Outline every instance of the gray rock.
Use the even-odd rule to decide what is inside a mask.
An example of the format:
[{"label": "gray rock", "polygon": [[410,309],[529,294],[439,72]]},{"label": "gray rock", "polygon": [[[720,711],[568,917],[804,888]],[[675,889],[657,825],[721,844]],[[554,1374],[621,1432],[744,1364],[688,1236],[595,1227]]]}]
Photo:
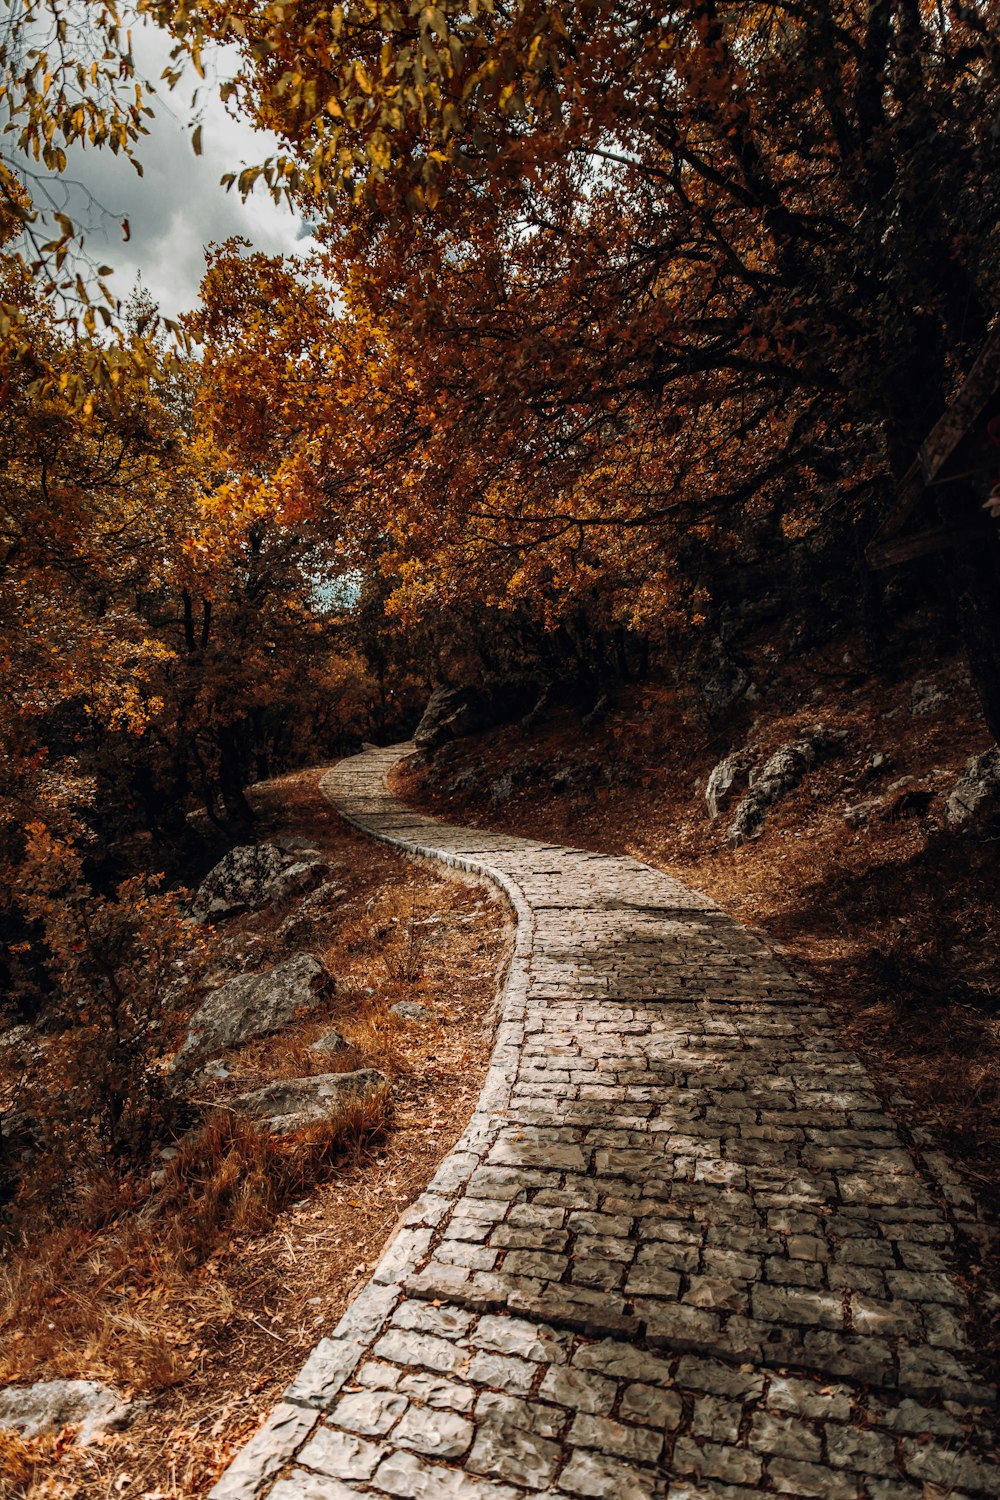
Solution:
[{"label": "gray rock", "polygon": [[324,1074],[311,1077],[275,1080],[257,1089],[236,1097],[230,1102],[241,1112],[263,1123],[273,1134],[286,1134],[311,1125],[320,1124],[335,1114],[348,1096],[366,1091],[384,1081],[383,1076],[372,1068],[342,1073]]},{"label": "gray rock", "polygon": [[268,902],[281,904],[312,892],[328,883],[332,870],[329,863],[318,855],[311,858],[302,859],[288,865],[271,879],[266,886],[264,893]]},{"label": "gray rock", "polygon": [[213,1056],[253,1038],[270,1034],[288,1024],[299,1011],[313,1009],[334,986],[334,980],[318,959],[307,953],[299,953],[285,962],[263,973],[243,975],[229,981],[207,998],[191,1018],[187,1037],[177,1059],[178,1065]]},{"label": "gray rock", "polygon": [[404,1000],[393,1004],[390,1008],[390,1012],[402,1018],[420,1021],[432,1018],[433,1012],[426,1007],[414,1001]]},{"label": "gray rock", "polygon": [[475,683],[461,686],[441,685],[432,692],[423,716],[414,734],[414,741],[419,751],[430,751],[451,740],[521,718],[538,699],[539,685],[536,677],[512,674],[503,676],[482,678]]},{"label": "gray rock", "polygon": [[736,792],[746,786],[753,761],[752,755],[746,749],[731,753],[717,764],[710,774],[705,791],[705,798],[710,818],[714,821]]},{"label": "gray rock", "polygon": [[68,1425],[79,1426],[76,1442],[84,1445],[101,1432],[121,1429],[127,1426],[134,1412],[134,1403],[124,1401],[111,1389],[95,1381],[58,1379],[38,1382],[30,1386],[10,1386],[0,1391],[0,1428],[13,1429],[27,1439],[58,1432]]},{"label": "gray rock", "polygon": [[727,836],[727,842],[731,848],[736,848],[759,835],[769,808],[799,784],[806,771],[816,763],[816,750],[811,740],[803,739],[782,745],[766,762],[763,767],[751,772],[749,790],[738,805]]},{"label": "gray rock", "polygon": [[224,918],[265,906],[270,899],[269,886],[292,861],[289,856],[273,844],[239,846],[231,850],[207,875],[195,895],[193,909],[195,916],[201,919]]},{"label": "gray rock", "polygon": [[884,807],[884,799],[879,797],[846,807],[843,812],[844,820],[852,827],[864,826],[871,820],[872,816]]},{"label": "gray rock", "polygon": [[328,1053],[341,1050],[347,1045],[345,1039],[338,1030],[332,1029],[321,1037],[311,1044],[311,1050],[323,1053]]},{"label": "gray rock", "polygon": [[482,726],[486,715],[481,693],[476,688],[441,685],[432,692],[421,720],[414,734],[414,742],[418,749],[427,750],[432,749],[452,739],[475,732]]},{"label": "gray rock", "polygon": [[932,680],[915,680],[911,688],[911,714],[915,717],[925,716],[937,712],[949,702],[950,694]]},{"label": "gray rock", "polygon": [[964,772],[949,794],[946,801],[946,816],[949,827],[957,829],[992,818],[1000,811],[1000,750],[994,748],[967,760]]},{"label": "gray rock", "polygon": [[319,932],[328,922],[332,911],[340,899],[346,895],[345,890],[334,881],[326,881],[315,889],[300,902],[278,927],[278,937],[288,946],[300,946],[313,940]]}]

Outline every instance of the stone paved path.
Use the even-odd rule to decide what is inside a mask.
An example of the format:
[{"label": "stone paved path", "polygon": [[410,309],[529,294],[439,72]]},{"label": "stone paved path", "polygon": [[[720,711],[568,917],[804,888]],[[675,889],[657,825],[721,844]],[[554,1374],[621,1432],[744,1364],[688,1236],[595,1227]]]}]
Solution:
[{"label": "stone paved path", "polygon": [[966,1299],[952,1277],[954,1219],[925,1164],[914,1160],[859,1062],[839,1047],[830,1020],[754,937],[705,899],[641,863],[446,825],[408,810],[384,791],[384,775],[407,746],[344,761],[324,778],[325,793],[357,825],[402,847],[479,872],[504,887],[518,913],[518,938],[490,1072],[475,1116],[331,1338],[321,1342],[275,1412],[214,1489],[215,1500],[340,1500],[360,1495],[456,1500],[521,1500],[527,1496],[748,1500],[762,1492],[837,1500],[928,1500],[1000,1494],[1000,1472],[987,1458],[994,1395],[977,1375],[966,1339]]}]

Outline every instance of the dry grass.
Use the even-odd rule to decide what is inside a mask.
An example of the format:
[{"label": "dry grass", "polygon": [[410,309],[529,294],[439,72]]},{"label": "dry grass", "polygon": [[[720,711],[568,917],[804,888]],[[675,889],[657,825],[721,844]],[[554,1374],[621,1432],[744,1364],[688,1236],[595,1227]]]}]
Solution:
[{"label": "dry grass", "polygon": [[349,1099],[323,1124],[279,1139],[229,1111],[219,1111],[184,1141],[176,1158],[167,1166],[164,1183],[135,1210],[102,1229],[88,1232],[74,1226],[51,1231],[39,1241],[27,1240],[0,1271],[0,1382],[9,1383],[47,1374],[101,1378],[145,1395],[182,1382],[204,1339],[190,1336],[227,1327],[235,1307],[230,1288],[203,1268],[218,1245],[266,1231],[289,1202],[304,1195],[341,1163],[359,1166],[388,1129],[390,1114],[389,1090],[383,1087]]},{"label": "dry grass", "polygon": [[[305,773],[258,789],[262,837],[305,836],[342,865],[346,893],[315,948],[339,982],[325,1005],[278,1037],[262,1039],[225,1058],[232,1076],[205,1093],[206,1117],[156,1179],[120,1185],[94,1178],[73,1222],[28,1228],[0,1271],[0,1381],[11,1383],[60,1376],[103,1379],[149,1403],[126,1433],[107,1435],[81,1450],[67,1441],[1,1439],[0,1497],[173,1500],[202,1494],[277,1398],[316,1340],[332,1328],[354,1290],[363,1284],[403,1209],[422,1188],[466,1122],[487,1064],[496,981],[506,956],[509,922],[502,907],[475,885],[419,867],[345,829],[316,791],[316,774]],[[363,1067],[382,1070],[389,1085],[349,1100],[329,1124],[278,1140],[227,1109],[226,1095],[266,1079]],[[287,954],[275,937],[283,912],[228,923],[227,943],[262,966]],[[390,1006],[402,998],[419,999],[433,1018],[413,1024],[391,1014]],[[333,1026],[347,1038],[348,1048],[331,1053],[313,1052],[311,1044]]]}]

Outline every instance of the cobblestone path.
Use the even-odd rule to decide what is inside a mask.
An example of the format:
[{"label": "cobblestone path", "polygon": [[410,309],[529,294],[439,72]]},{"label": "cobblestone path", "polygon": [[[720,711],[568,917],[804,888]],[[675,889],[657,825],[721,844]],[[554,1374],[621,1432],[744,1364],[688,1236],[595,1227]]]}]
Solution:
[{"label": "cobblestone path", "polygon": [[939,1500],[1000,1494],[1000,1472],[987,1458],[994,1395],[976,1374],[965,1333],[969,1308],[951,1273],[956,1219],[925,1156],[912,1155],[859,1063],[838,1045],[831,1022],[758,940],[704,898],[641,863],[446,825],[412,812],[385,792],[383,776],[407,746],[344,761],[324,778],[324,791],[348,818],[380,838],[483,874],[505,888],[518,914],[518,938],[490,1072],[476,1114],[333,1335],[320,1343],[275,1412],[214,1489],[215,1500],[342,1500],[360,1494],[434,1500],[521,1500],[527,1496],[749,1500],[763,1492],[835,1500]]}]

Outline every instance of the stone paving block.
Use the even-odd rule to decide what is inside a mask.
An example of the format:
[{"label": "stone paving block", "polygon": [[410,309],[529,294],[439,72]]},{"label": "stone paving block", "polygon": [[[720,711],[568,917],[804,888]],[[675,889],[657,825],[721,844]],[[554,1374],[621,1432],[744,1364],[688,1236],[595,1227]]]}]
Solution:
[{"label": "stone paving block", "polygon": [[745,1500],[768,1493],[808,1500],[926,1500],[929,1493],[986,1500],[1000,1489],[989,1451],[993,1393],[976,1371],[967,1343],[965,1294],[951,1277],[956,1233],[938,1198],[972,1223],[966,1191],[925,1133],[915,1161],[857,1059],[843,1051],[830,1018],[760,942],[702,897],[639,863],[443,824],[394,804],[382,781],[397,752],[374,750],[338,765],[322,784],[345,813],[376,836],[494,881],[508,896],[519,924],[489,1076],[463,1137],[411,1210],[368,1284],[289,1389],[288,1400],[217,1485],[216,1499],[334,1500],[348,1494],[400,1496],[400,1500],[582,1500]]},{"label": "stone paving block", "polygon": [[398,1387],[401,1392],[424,1405],[434,1408],[456,1411],[462,1413],[469,1411],[475,1402],[476,1394],[474,1388],[453,1381],[419,1372],[403,1375],[398,1381]]},{"label": "stone paving block", "polygon": [[490,1422],[479,1427],[467,1466],[472,1472],[510,1481],[534,1490],[544,1490],[553,1478],[561,1455],[561,1445],[514,1426]]},{"label": "stone paving block", "polygon": [[363,1352],[362,1347],[348,1340],[334,1339],[323,1339],[316,1347],[286,1393],[286,1401],[319,1409],[325,1408],[333,1399],[354,1370]]},{"label": "stone paving block", "polygon": [[354,1486],[338,1480],[316,1475],[297,1468],[287,1478],[280,1480],[267,1492],[268,1500],[355,1500],[363,1492]]},{"label": "stone paving block", "polygon": [[750,1447],[768,1454],[777,1454],[789,1458],[815,1462],[822,1458],[822,1441],[817,1431],[802,1421],[786,1416],[779,1416],[769,1411],[757,1411],[753,1416],[748,1438]]},{"label": "stone paving block", "polygon": [[412,1452],[400,1451],[384,1459],[373,1479],[379,1492],[398,1497],[402,1500],[523,1500],[523,1491],[514,1489],[508,1485],[472,1477],[463,1470],[436,1465]]},{"label": "stone paving block", "polygon": [[418,1333],[406,1329],[392,1328],[375,1345],[373,1351],[378,1358],[408,1366],[421,1366],[426,1369],[448,1374],[457,1373],[468,1363],[467,1352],[442,1338]]},{"label": "stone paving block", "polygon": [[580,1413],[574,1419],[568,1435],[570,1445],[593,1449],[646,1464],[652,1464],[657,1461],[663,1448],[663,1435],[647,1427],[630,1425],[602,1416]]},{"label": "stone paving block", "polygon": [[348,1432],[321,1425],[298,1454],[298,1460],[304,1467],[333,1478],[363,1480],[371,1477],[380,1459],[386,1451],[385,1445],[374,1443]]},{"label": "stone paving block", "polygon": [[587,1452],[577,1452],[571,1457],[560,1477],[561,1490],[575,1496],[595,1497],[600,1500],[613,1496],[617,1500],[663,1500],[667,1489],[666,1478],[655,1473],[638,1471],[631,1465],[608,1456]]},{"label": "stone paving block", "polygon": [[745,1448],[709,1442],[701,1443],[682,1436],[676,1441],[672,1459],[674,1470],[681,1474],[691,1473],[700,1480],[715,1479],[744,1484],[757,1482],[763,1473],[763,1459]]},{"label": "stone paving block", "polygon": [[857,1500],[858,1491],[857,1478],[843,1471],[833,1471],[825,1466],[807,1463],[788,1458],[776,1457],[768,1461],[768,1477],[774,1489],[781,1493],[802,1496],[817,1500]]},{"label": "stone paving block", "polygon": [[537,1368],[534,1364],[522,1359],[480,1351],[474,1355],[468,1364],[467,1370],[469,1378],[479,1383],[517,1394],[523,1394],[532,1388]]},{"label": "stone paving block", "polygon": [[335,1425],[365,1436],[382,1436],[393,1426],[408,1406],[407,1396],[390,1391],[374,1389],[353,1393],[343,1393],[328,1419]]},{"label": "stone paving block", "polygon": [[462,1416],[440,1409],[410,1406],[394,1430],[392,1436],[393,1444],[439,1458],[459,1458],[469,1447],[475,1431],[474,1424]]},{"label": "stone paving block", "polygon": [[256,1500],[270,1478],[274,1478],[295,1453],[317,1424],[318,1413],[284,1402],[277,1406],[263,1425],[246,1445],[210,1492],[211,1500]]},{"label": "stone paving block", "polygon": [[558,1439],[567,1425],[568,1415],[566,1411],[537,1400],[511,1396],[505,1393],[489,1390],[480,1392],[476,1405],[477,1420],[495,1425],[519,1427],[545,1438]]}]

